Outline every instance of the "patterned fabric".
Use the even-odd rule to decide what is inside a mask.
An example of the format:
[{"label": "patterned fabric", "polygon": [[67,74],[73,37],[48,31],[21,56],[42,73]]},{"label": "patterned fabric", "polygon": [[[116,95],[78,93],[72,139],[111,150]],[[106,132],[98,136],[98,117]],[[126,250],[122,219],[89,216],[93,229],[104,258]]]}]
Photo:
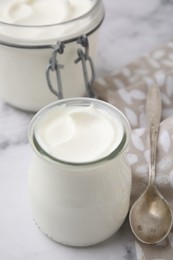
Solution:
[{"label": "patterned fabric", "polygon": [[[124,67],[118,71],[113,72],[105,77],[97,80],[94,87],[98,97],[114,105],[124,113],[130,122],[132,129],[132,136],[129,150],[127,157],[132,169],[133,182],[131,203],[133,203],[145,189],[148,183],[149,159],[149,148],[148,127],[146,113],[146,100],[148,88],[155,83],[159,84],[162,100],[162,114],[158,144],[157,165],[156,181],[158,188],[171,205],[173,210],[173,40],[157,50],[145,55],[136,61]],[[173,229],[165,241],[158,245],[152,246],[144,245],[134,239],[136,251],[137,260],[145,260],[156,259],[173,260]]]}]

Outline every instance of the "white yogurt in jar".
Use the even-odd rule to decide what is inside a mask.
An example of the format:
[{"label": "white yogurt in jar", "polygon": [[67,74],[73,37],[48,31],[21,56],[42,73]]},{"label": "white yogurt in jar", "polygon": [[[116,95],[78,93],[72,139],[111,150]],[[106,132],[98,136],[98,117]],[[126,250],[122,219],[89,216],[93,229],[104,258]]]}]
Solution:
[{"label": "white yogurt in jar", "polygon": [[[96,52],[97,29],[100,25],[104,16],[104,11],[102,3],[100,0],[32,0],[0,0],[0,83],[0,96],[5,100],[11,104],[22,109],[36,111],[57,99],[50,91],[47,84],[45,73],[46,68],[52,55],[52,46],[55,46],[58,41],[69,41],[66,45],[64,53],[58,56],[59,63],[64,65],[64,69],[61,72],[64,98],[80,96],[84,96],[86,92],[83,75],[82,67],[80,63],[76,64],[73,62],[78,58],[77,51],[80,46],[76,42],[77,38],[84,34],[88,34],[88,38],[90,47],[90,56],[94,61]],[[52,84],[56,90],[57,84],[55,74],[52,78]]]},{"label": "white yogurt in jar", "polygon": [[76,0],[22,0],[0,0],[0,20],[8,23],[12,23],[20,25],[49,25],[57,23],[64,22],[77,18],[82,15],[83,15],[89,11],[93,5],[94,2],[91,0],[84,0],[82,1]]},{"label": "white yogurt in jar", "polygon": [[[63,23],[71,21],[77,19],[82,16],[89,12],[93,7],[95,1],[89,0],[82,0],[84,1],[76,0],[19,0],[0,0],[0,21],[4,22],[4,23],[17,25],[19,26],[32,26],[31,30],[22,30],[22,27],[18,30],[20,28],[9,28],[9,30],[5,27],[0,27],[0,32],[9,37],[14,37],[15,39],[19,39],[31,41],[36,41],[45,40],[56,39],[57,34],[56,29],[49,26]],[[87,24],[86,22],[78,20],[77,28],[75,23],[71,23],[66,26],[66,28],[59,26],[58,31],[58,36],[59,40],[65,38],[72,33],[76,32],[81,33],[84,28],[89,25],[89,20]]]},{"label": "white yogurt in jar", "polygon": [[33,119],[30,129],[30,142],[33,148],[36,153],[32,161],[29,172],[29,189],[31,205],[34,219],[40,229],[52,239],[61,243],[76,246],[86,246],[98,243],[106,239],[115,233],[121,226],[128,212],[131,187],[131,174],[129,166],[125,158],[125,154],[128,144],[130,129],[127,121],[121,113],[115,108],[105,102],[93,99],[82,98],[78,99],[68,99],[54,104],[43,110]]},{"label": "white yogurt in jar", "polygon": [[97,108],[92,104],[88,107],[63,107],[63,106],[59,109],[56,108],[47,113],[44,117],[39,123],[36,130],[36,137],[38,142],[43,149],[49,154],[58,159],[65,161],[79,163],[83,163],[95,161],[100,159],[110,154],[119,144],[122,139],[123,133],[123,129],[121,123],[102,110]]}]

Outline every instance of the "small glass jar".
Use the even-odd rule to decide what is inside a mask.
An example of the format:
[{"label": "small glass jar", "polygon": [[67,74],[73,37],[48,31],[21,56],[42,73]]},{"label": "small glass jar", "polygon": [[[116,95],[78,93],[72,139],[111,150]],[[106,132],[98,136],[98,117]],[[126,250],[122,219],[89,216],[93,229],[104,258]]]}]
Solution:
[{"label": "small glass jar", "polygon": [[[130,129],[128,121],[120,111],[113,106],[103,101],[89,98],[73,98],[58,101],[46,107],[36,114],[30,125],[29,132],[29,141],[34,151],[34,155],[29,170],[28,184],[29,188],[30,201],[34,220],[43,233],[52,239],[60,243],[73,246],[87,246],[95,244],[105,240],[114,234],[122,225],[128,212],[129,206],[131,187],[131,171],[125,156],[128,146],[130,134]],[[99,159],[99,160],[86,163],[72,163],[56,159],[50,154],[40,147],[35,133],[39,123],[45,116],[48,111],[63,106],[68,106],[68,108],[76,106],[86,107],[90,105],[93,104],[98,108],[109,114],[121,123],[123,131],[122,137],[117,147],[109,155]]]},{"label": "small glass jar", "polygon": [[[95,60],[96,52],[97,32],[104,18],[104,8],[101,0],[91,0],[92,4],[90,11],[79,17],[62,23],[49,25],[28,26],[6,23],[0,20],[0,82],[0,96],[6,101],[12,105],[21,109],[33,111],[37,111],[46,105],[56,100],[55,93],[60,98],[66,98],[86,95],[86,84],[84,78],[81,62],[82,56],[88,72],[88,76],[93,82],[93,75],[89,72],[93,70],[93,63],[90,61]],[[84,36],[87,38],[87,43],[79,40]],[[83,56],[80,55],[79,49],[83,51]],[[48,89],[48,84],[50,88],[52,92]],[[63,70],[60,65],[64,66]],[[46,77],[48,78],[46,82]]]}]

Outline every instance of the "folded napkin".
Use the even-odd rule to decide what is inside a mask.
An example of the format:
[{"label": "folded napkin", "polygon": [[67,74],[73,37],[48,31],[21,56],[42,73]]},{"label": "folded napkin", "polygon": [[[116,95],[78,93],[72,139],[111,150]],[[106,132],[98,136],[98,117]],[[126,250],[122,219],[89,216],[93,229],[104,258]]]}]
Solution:
[{"label": "folded napkin", "polygon": [[[158,144],[156,181],[158,188],[171,205],[173,210],[173,41],[166,44],[160,48],[140,58],[136,61],[124,67],[123,68],[97,80],[94,87],[98,97],[114,105],[124,113],[128,119],[132,128],[132,135],[129,149],[127,157],[132,169],[133,184],[131,202],[133,203],[145,189],[148,183],[149,159],[149,149],[148,126],[146,112],[146,100],[148,88],[149,88],[156,83],[160,87],[162,102],[162,113]],[[135,242],[137,259],[143,260],[158,259],[162,259],[166,260],[173,259],[173,228],[167,239],[157,246],[149,246],[143,245],[137,241]]]}]

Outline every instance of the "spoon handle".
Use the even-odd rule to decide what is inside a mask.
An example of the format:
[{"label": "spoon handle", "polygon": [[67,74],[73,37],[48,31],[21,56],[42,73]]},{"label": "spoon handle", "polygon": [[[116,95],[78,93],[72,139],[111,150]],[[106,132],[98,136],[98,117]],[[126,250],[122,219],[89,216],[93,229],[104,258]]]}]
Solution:
[{"label": "spoon handle", "polygon": [[157,143],[159,131],[159,126],[161,117],[161,113],[162,107],[161,98],[159,86],[155,85],[153,85],[149,88],[148,92],[148,96],[147,99],[146,108],[147,116],[149,124],[150,147],[150,161],[149,180],[149,184],[155,185],[155,181],[156,161]]}]

